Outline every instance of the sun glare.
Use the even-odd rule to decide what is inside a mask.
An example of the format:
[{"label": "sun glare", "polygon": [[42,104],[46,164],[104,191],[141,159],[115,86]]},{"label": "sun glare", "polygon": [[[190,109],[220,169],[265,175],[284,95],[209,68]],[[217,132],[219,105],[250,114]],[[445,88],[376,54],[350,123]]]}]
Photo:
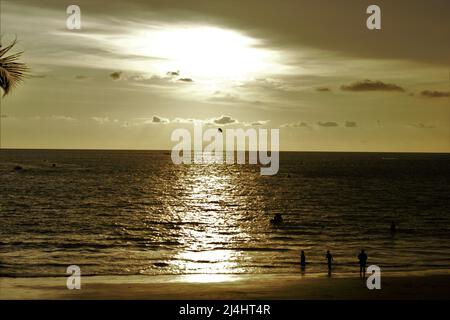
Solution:
[{"label": "sun glare", "polygon": [[152,64],[160,73],[180,71],[180,76],[206,81],[211,80],[242,80],[271,70],[274,65],[275,55],[273,51],[263,48],[261,41],[246,36],[234,31],[211,27],[197,27],[175,28],[165,27],[137,33],[125,40],[126,46],[132,53],[157,59]]}]

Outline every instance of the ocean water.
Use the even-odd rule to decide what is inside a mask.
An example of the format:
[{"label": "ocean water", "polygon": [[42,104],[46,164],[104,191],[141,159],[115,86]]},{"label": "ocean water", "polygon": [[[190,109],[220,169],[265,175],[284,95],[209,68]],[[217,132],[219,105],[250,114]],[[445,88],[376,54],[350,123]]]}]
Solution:
[{"label": "ocean water", "polygon": [[[417,271],[450,269],[450,156],[446,154],[317,153],[280,153],[280,172],[275,176],[261,176],[258,165],[172,165],[169,151],[153,151],[0,150],[0,276],[65,276],[67,265],[80,265],[83,275],[146,275],[216,273],[299,273],[299,250],[305,250],[308,263],[305,273],[326,273],[325,250],[331,250],[335,260],[334,273],[357,272],[357,254],[362,247],[369,255],[369,264],[377,264],[384,271]],[[278,227],[268,223],[275,213],[283,213],[284,223]],[[393,236],[389,231],[391,220],[396,222],[398,230]],[[24,170],[13,170],[19,164]]]}]

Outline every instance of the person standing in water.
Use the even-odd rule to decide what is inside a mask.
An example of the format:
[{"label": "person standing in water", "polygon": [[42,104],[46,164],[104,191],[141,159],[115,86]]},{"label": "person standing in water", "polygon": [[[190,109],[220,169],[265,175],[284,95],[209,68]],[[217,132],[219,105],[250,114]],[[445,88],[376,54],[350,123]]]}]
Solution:
[{"label": "person standing in water", "polygon": [[275,214],[274,218],[270,220],[270,223],[275,224],[279,224],[283,223],[283,219],[281,214],[277,213],[278,214]]},{"label": "person standing in water", "polygon": [[302,249],[300,257],[300,264],[303,269],[306,265],[306,259],[304,251]]},{"label": "person standing in water", "polygon": [[391,234],[395,234],[396,230],[396,225],[394,221],[391,222],[390,230]]},{"label": "person standing in water", "polygon": [[333,258],[333,257],[329,250],[327,250],[326,258],[327,260],[328,270],[330,274],[332,266]]},{"label": "person standing in water", "polygon": [[360,267],[360,271],[359,272],[361,277],[365,278],[366,272],[366,266],[368,257],[363,248],[358,256],[359,263]]}]

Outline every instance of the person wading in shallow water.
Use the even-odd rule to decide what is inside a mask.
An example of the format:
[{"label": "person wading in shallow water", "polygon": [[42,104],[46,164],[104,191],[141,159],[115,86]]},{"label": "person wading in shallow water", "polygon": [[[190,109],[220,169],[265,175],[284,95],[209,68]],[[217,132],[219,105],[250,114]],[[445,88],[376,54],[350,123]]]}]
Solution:
[{"label": "person wading in shallow water", "polygon": [[329,274],[331,273],[333,258],[333,257],[329,250],[327,250],[326,258],[327,260],[328,270]]},{"label": "person wading in shallow water", "polygon": [[277,213],[278,214],[275,214],[274,218],[270,220],[270,223],[275,224],[279,224],[283,223],[283,219],[281,214]]},{"label": "person wading in shallow water", "polygon": [[300,264],[303,269],[306,265],[306,259],[304,251],[302,249],[300,257]]},{"label": "person wading in shallow water", "polygon": [[358,256],[360,268],[359,274],[360,272],[360,277],[361,277],[365,278],[366,272],[366,266],[368,257],[363,248]]},{"label": "person wading in shallow water", "polygon": [[390,231],[393,236],[396,232],[396,225],[394,221],[391,222]]}]

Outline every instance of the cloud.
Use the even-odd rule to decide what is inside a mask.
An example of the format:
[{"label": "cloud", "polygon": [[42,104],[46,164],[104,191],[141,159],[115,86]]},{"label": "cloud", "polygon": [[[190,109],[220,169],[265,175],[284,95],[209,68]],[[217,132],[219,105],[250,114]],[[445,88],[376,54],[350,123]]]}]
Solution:
[{"label": "cloud", "polygon": [[316,91],[321,92],[330,92],[331,90],[330,88],[326,87],[320,87],[316,88]]},{"label": "cloud", "polygon": [[257,121],[250,123],[251,126],[261,126],[265,125],[270,121],[268,120],[261,120]]},{"label": "cloud", "polygon": [[170,77],[163,77],[156,75],[149,76],[139,75],[134,75],[127,78],[130,80],[146,84],[155,85],[160,85],[164,84],[173,83],[173,79]]},{"label": "cloud", "polygon": [[175,118],[170,122],[175,123],[179,123],[184,124],[188,123],[201,122],[201,121],[196,119],[190,118],[183,118],[177,117]]},{"label": "cloud", "polygon": [[92,117],[91,119],[100,124],[104,124],[110,122],[110,119],[107,117]]},{"label": "cloud", "polygon": [[30,118],[30,119],[40,121],[40,120],[49,121],[60,121],[73,122],[77,121],[77,119],[69,116],[61,115],[51,115],[49,116],[35,116]]},{"label": "cloud", "polygon": [[192,79],[188,78],[177,78],[170,75],[165,76],[155,75],[147,76],[149,75],[145,75],[139,74],[141,75],[134,75],[127,77],[127,80],[129,80],[133,81],[137,83],[155,86],[178,86],[183,85],[180,83],[190,83],[194,82]]},{"label": "cloud", "polygon": [[113,72],[109,75],[113,80],[117,80],[121,79],[122,75],[122,72],[119,72],[115,71],[117,72]]},{"label": "cloud", "polygon": [[[443,14],[450,11],[450,2],[442,0],[427,0],[427,9],[424,10],[423,1],[415,0],[380,1],[390,14],[383,17],[383,24],[389,26],[409,26],[405,28],[395,28],[394,32],[381,33],[376,36],[361,36],[361,13],[365,12],[366,6],[360,1],[302,1],[298,0],[286,1],[289,5],[281,6],[275,1],[241,1],[237,11],[235,1],[224,1],[219,5],[214,5],[207,1],[184,2],[158,1],[128,0],[125,7],[122,2],[109,2],[106,7],[102,1],[78,0],[79,4],[88,3],[90,21],[94,21],[88,30],[95,33],[108,35],[112,33],[109,29],[118,28],[107,21],[109,30],[105,28],[101,22],[104,17],[115,17],[121,21],[120,28],[128,21],[155,21],[180,22],[180,16],[185,23],[202,23],[225,25],[229,28],[251,34],[256,38],[268,39],[277,48],[298,48],[304,46],[334,52],[342,52],[345,56],[379,59],[390,59],[415,60],[436,63],[447,66],[449,43],[442,39],[448,39],[448,19],[443,19]],[[40,8],[37,17],[52,12],[51,16],[59,14],[60,0],[48,0],[32,3],[35,1],[9,1],[20,17],[24,16],[23,20]],[[58,19],[42,19],[47,23],[58,24]],[[265,14],[254,14],[256,8],[262,10]],[[410,35],[415,35],[415,41],[410,41]],[[420,23],[411,23],[411,21],[420,21]],[[36,7],[29,9],[32,5]],[[325,20],[327,25],[323,26]]]},{"label": "cloud", "polygon": [[413,123],[409,125],[412,127],[422,129],[430,129],[437,128],[435,127],[437,126],[428,124],[422,123]]},{"label": "cloud", "polygon": [[166,73],[167,75],[172,77],[173,76],[178,76],[180,75],[180,71],[178,70],[176,71],[169,71]]},{"label": "cloud", "polygon": [[214,123],[216,124],[223,125],[227,125],[235,123],[238,121],[229,116],[226,116],[222,115],[221,117],[213,120]]},{"label": "cloud", "polygon": [[352,128],[357,127],[357,123],[353,121],[346,121],[345,123],[345,127]]},{"label": "cloud", "polygon": [[244,83],[237,85],[237,87],[248,88],[248,89],[259,90],[263,89],[264,90],[268,90],[278,92],[283,92],[292,90],[296,90],[298,89],[296,85],[293,88],[288,85],[288,83],[292,83],[296,81],[293,81],[288,77],[287,77],[289,81],[287,83],[284,79],[266,78],[258,78],[244,82]]},{"label": "cloud", "polygon": [[437,91],[425,90],[421,92],[421,94],[423,97],[434,98],[445,97],[449,97],[449,92],[441,91]]},{"label": "cloud", "polygon": [[83,80],[88,78],[87,77],[83,75],[77,75],[76,74],[75,79],[79,80]]},{"label": "cloud", "polygon": [[240,97],[239,95],[230,93],[224,93],[220,91],[216,91],[213,96],[213,97],[209,98],[210,101],[220,102],[231,103],[247,103],[255,105],[259,105],[263,104],[263,102],[258,100],[247,100]]},{"label": "cloud", "polygon": [[143,118],[137,119],[138,121],[134,123],[134,125],[157,124],[192,124],[196,123],[201,125],[210,126],[224,126],[234,124],[240,124],[247,127],[252,126],[261,126],[265,125],[271,121],[269,120],[260,120],[244,122],[241,122],[235,119],[230,116],[223,115],[219,117],[206,119],[187,118],[177,117],[172,119],[166,118],[159,116],[155,115],[151,118]]},{"label": "cloud", "polygon": [[179,78],[178,81],[187,82],[194,82],[193,79],[189,78]]},{"label": "cloud", "polygon": [[68,116],[60,115],[53,115],[48,118],[48,119],[53,120],[67,121],[69,122],[76,121],[76,119],[72,117]]},{"label": "cloud", "polygon": [[299,121],[301,122],[291,123],[284,124],[280,127],[287,128],[293,128],[308,127],[308,124],[305,122]]},{"label": "cloud", "polygon": [[353,91],[357,92],[368,91],[398,91],[403,92],[404,88],[395,84],[384,83],[384,82],[378,80],[376,81],[369,80],[366,80],[362,81],[358,81],[353,83],[349,85],[343,85],[341,86],[341,90],[346,91]]},{"label": "cloud", "polygon": [[327,122],[320,122],[320,120],[317,124],[320,126],[325,127],[338,127],[338,123],[329,121]]},{"label": "cloud", "polygon": [[153,118],[152,118],[150,123],[157,124],[164,124],[169,123],[169,119],[164,118],[159,116],[154,115]]},{"label": "cloud", "polygon": [[214,96],[209,99],[213,101],[224,102],[229,102],[233,103],[236,102],[240,102],[241,100],[239,96],[240,95],[237,95],[229,93],[221,93],[220,91],[216,91],[214,94]]}]

